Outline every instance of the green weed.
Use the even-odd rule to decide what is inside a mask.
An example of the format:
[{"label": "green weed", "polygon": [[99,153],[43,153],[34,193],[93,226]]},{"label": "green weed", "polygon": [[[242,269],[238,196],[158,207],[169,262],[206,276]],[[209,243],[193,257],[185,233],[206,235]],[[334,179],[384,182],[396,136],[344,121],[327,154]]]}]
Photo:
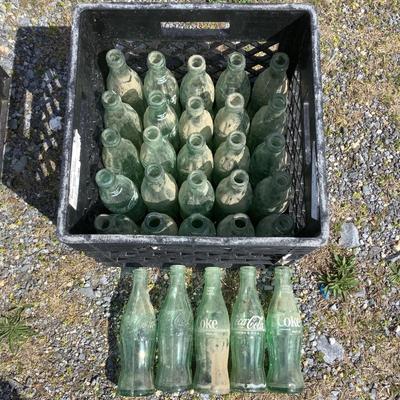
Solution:
[{"label": "green weed", "polygon": [[394,263],[390,268],[390,272],[389,279],[392,284],[396,286],[400,286],[400,264],[398,263]]}]

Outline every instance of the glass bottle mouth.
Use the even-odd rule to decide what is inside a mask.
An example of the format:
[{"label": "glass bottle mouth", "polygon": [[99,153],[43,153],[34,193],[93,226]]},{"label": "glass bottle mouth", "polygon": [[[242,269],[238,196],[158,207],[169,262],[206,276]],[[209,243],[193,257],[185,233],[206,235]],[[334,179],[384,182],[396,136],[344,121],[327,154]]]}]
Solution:
[{"label": "glass bottle mouth", "polygon": [[163,218],[162,214],[156,212],[152,212],[148,214],[147,214],[144,220],[144,224],[148,230],[149,230],[155,233],[159,233],[163,228],[164,227]]},{"label": "glass bottle mouth", "polygon": [[115,180],[115,176],[114,173],[106,169],[100,169],[96,174],[95,179],[98,186],[101,187],[106,188],[112,186]]},{"label": "glass bottle mouth", "polygon": [[166,66],[166,61],[164,56],[161,52],[157,51],[153,51],[148,54],[147,60],[147,64],[148,68],[161,69],[162,69]]},{"label": "glass bottle mouth", "polygon": [[193,134],[188,138],[188,142],[187,142],[189,150],[196,153],[202,150],[205,145],[205,140],[203,136],[199,134],[195,133],[197,134]]},{"label": "glass bottle mouth", "polygon": [[286,110],[287,103],[286,96],[280,93],[277,93],[273,95],[270,105],[271,103],[272,110],[276,113],[280,113]]},{"label": "glass bottle mouth", "polygon": [[121,137],[117,130],[113,128],[106,128],[102,133],[101,135],[101,139],[103,146],[108,147],[113,147],[117,146],[120,142],[121,141]]},{"label": "glass bottle mouth", "polygon": [[266,140],[267,146],[272,152],[277,153],[281,152],[285,147],[286,143],[285,137],[282,134],[278,133],[274,133],[272,134],[267,136]]},{"label": "glass bottle mouth", "polygon": [[149,106],[153,108],[157,108],[161,107],[166,104],[166,99],[164,93],[158,90],[155,90],[151,92],[149,96]]},{"label": "glass bottle mouth", "polygon": [[277,171],[273,176],[273,181],[277,192],[285,191],[286,190],[291,187],[291,178],[289,174],[285,171]]},{"label": "glass bottle mouth", "polygon": [[240,267],[240,273],[242,273],[242,272],[247,274],[248,273],[253,273],[255,276],[256,272],[256,267],[252,266],[244,266]]},{"label": "glass bottle mouth", "polygon": [[211,266],[213,267],[206,267],[204,273],[205,277],[209,276],[221,278],[220,277],[222,273],[222,272],[221,268],[216,266]]},{"label": "glass bottle mouth", "polygon": [[112,49],[107,52],[106,56],[106,60],[107,64],[110,68],[119,68],[123,66],[126,62],[124,54],[119,50],[117,49]]},{"label": "glass bottle mouth", "polygon": [[105,214],[101,214],[97,216],[96,217],[94,223],[95,229],[98,231],[106,231],[110,228],[111,224],[111,219],[110,215]]},{"label": "glass bottle mouth", "polygon": [[150,126],[146,128],[145,128],[143,132],[143,137],[144,141],[148,142],[148,143],[152,142],[152,143],[160,141],[161,137],[161,132],[158,127],[154,126]]},{"label": "glass bottle mouth", "polygon": [[245,66],[246,60],[243,54],[236,52],[233,53],[228,56],[228,66],[230,69],[235,71],[244,70]]},{"label": "glass bottle mouth", "polygon": [[182,265],[172,265],[171,264],[170,269],[171,274],[175,273],[179,273],[179,274],[183,273],[183,275],[186,271],[186,266]]},{"label": "glass bottle mouth", "polygon": [[188,99],[187,106],[187,110],[189,114],[190,115],[194,117],[200,116],[204,111],[204,103],[202,98],[198,96],[193,96]]},{"label": "glass bottle mouth", "polygon": [[120,104],[121,103],[121,99],[119,95],[113,91],[105,91],[102,95],[102,102],[104,107],[107,108],[112,108]]},{"label": "glass bottle mouth", "polygon": [[149,164],[145,169],[145,176],[148,180],[152,181],[156,181],[158,182],[162,180],[165,174],[164,170],[162,166],[157,164]]},{"label": "glass bottle mouth", "polygon": [[190,173],[187,179],[188,179],[189,184],[193,187],[197,188],[201,188],[206,184],[207,180],[207,178],[204,172],[200,170],[197,170]]},{"label": "glass bottle mouth", "polygon": [[239,93],[232,93],[227,96],[225,106],[230,110],[236,112],[240,112],[244,110],[245,101],[244,100],[243,96]]},{"label": "glass bottle mouth", "polygon": [[230,176],[230,180],[233,187],[238,188],[244,188],[248,185],[249,179],[247,172],[243,170],[237,169],[232,172]]},{"label": "glass bottle mouth", "polygon": [[233,215],[233,223],[235,230],[240,231],[242,231],[248,227],[248,219],[246,215],[241,213],[238,213]]},{"label": "glass bottle mouth", "polygon": [[294,222],[292,217],[286,214],[283,214],[278,216],[274,223],[274,226],[280,234],[287,234],[291,232],[293,230],[294,226]]},{"label": "glass bottle mouth", "polygon": [[133,276],[134,280],[147,280],[147,277],[148,273],[146,268],[137,268],[133,270]]},{"label": "glass bottle mouth", "polygon": [[287,54],[281,52],[277,52],[272,56],[270,64],[274,71],[279,72],[284,72],[288,69],[289,63],[289,58]]},{"label": "glass bottle mouth", "polygon": [[191,220],[191,226],[194,230],[198,231],[203,229],[204,225],[204,220],[199,216],[194,216]]},{"label": "glass bottle mouth", "polygon": [[243,149],[245,147],[246,143],[246,138],[245,134],[239,131],[233,131],[228,137],[227,144],[234,150],[239,151]]},{"label": "glass bottle mouth", "polygon": [[188,60],[188,69],[193,72],[200,73],[205,71],[206,69],[206,63],[204,58],[200,55],[192,55]]}]

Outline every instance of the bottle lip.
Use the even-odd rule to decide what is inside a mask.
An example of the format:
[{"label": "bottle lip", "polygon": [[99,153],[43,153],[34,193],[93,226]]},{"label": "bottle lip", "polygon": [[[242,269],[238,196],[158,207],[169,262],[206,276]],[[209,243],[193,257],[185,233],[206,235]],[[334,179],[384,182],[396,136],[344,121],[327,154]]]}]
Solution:
[{"label": "bottle lip", "polygon": [[119,68],[125,64],[126,60],[124,55],[121,50],[116,49],[112,49],[107,52],[106,56],[106,60],[107,64],[110,68]]},{"label": "bottle lip", "polygon": [[102,103],[105,108],[112,108],[117,106],[121,103],[121,99],[119,95],[113,91],[106,90],[102,95]]},{"label": "bottle lip", "polygon": [[185,265],[175,264],[170,266],[170,273],[183,273],[183,275],[186,271],[186,267]]},{"label": "bottle lip", "polygon": [[100,214],[98,215],[97,215],[94,222],[94,226],[96,230],[101,231],[107,231],[110,227],[112,222],[111,216],[107,214]]},{"label": "bottle lip", "polygon": [[194,117],[200,116],[204,111],[205,108],[203,99],[199,96],[193,96],[188,99],[186,108],[189,114],[190,115]]},{"label": "bottle lip", "polygon": [[148,102],[149,107],[154,108],[158,108],[166,104],[166,98],[164,94],[164,93],[159,90],[155,90],[151,92],[150,91]]},{"label": "bottle lip", "polygon": [[133,274],[134,280],[137,279],[142,279],[140,280],[147,279],[148,273],[147,268],[139,267],[141,268],[136,268],[133,270]]},{"label": "bottle lip", "polygon": [[228,57],[228,67],[233,70],[237,71],[246,69],[245,68],[246,62],[244,55],[238,52],[232,52]]},{"label": "bottle lip", "polygon": [[119,133],[116,129],[112,128],[107,128],[102,132],[101,137],[101,139],[103,146],[108,147],[114,147],[118,145],[121,141],[121,137]]},{"label": "bottle lip", "polygon": [[292,217],[290,215],[284,214],[280,214],[282,215],[278,215],[273,224],[280,233],[284,234],[288,232],[289,231],[293,230],[294,226],[294,222]]},{"label": "bottle lip", "polygon": [[191,228],[197,231],[202,231],[205,225],[205,217],[201,214],[195,213],[197,214],[192,214],[190,217],[190,221],[189,221]]},{"label": "bottle lip", "polygon": [[200,55],[192,55],[188,60],[188,69],[193,72],[200,73],[205,71],[206,69],[206,63],[204,57],[203,57]]},{"label": "bottle lip", "polygon": [[214,266],[210,266],[212,267],[206,267],[204,273],[205,276],[209,275],[212,276],[216,276],[220,277],[222,273],[222,271],[220,267]]},{"label": "bottle lip", "polygon": [[277,132],[271,134],[266,137],[265,141],[267,145],[272,151],[277,153],[281,151],[285,148],[286,142],[285,137],[281,134]]},{"label": "bottle lip", "polygon": [[147,228],[152,231],[157,233],[161,231],[164,226],[163,221],[163,214],[155,212],[150,212],[152,213],[147,214],[143,222],[146,227]]},{"label": "bottle lip", "polygon": [[163,179],[165,172],[163,168],[160,164],[149,164],[149,165],[145,167],[145,177],[151,181],[159,181]]},{"label": "bottle lip", "polygon": [[198,152],[202,150],[204,148],[205,144],[205,140],[203,136],[200,134],[196,133],[189,136],[187,143],[189,150],[191,150],[193,152]]},{"label": "bottle lip", "polygon": [[95,179],[98,186],[106,188],[112,186],[115,180],[115,174],[109,170],[107,169],[100,169],[96,174]]},{"label": "bottle lip", "polygon": [[283,111],[286,110],[287,102],[286,96],[284,94],[280,93],[275,93],[272,98],[271,101],[271,107],[273,110],[273,111],[278,113]]},{"label": "bottle lip", "polygon": [[146,128],[145,128],[143,132],[143,137],[144,141],[149,142],[147,143],[154,142],[152,143],[160,141],[161,137],[161,132],[159,128],[155,126],[150,126]]},{"label": "bottle lip", "polygon": [[249,182],[249,177],[246,171],[245,171],[241,169],[237,169],[237,170],[232,171],[230,175],[230,179],[232,186],[237,187],[243,188],[247,186]]},{"label": "bottle lip", "polygon": [[256,267],[252,266],[249,266],[248,265],[240,267],[240,273],[251,273],[249,272],[256,274]]},{"label": "bottle lip", "polygon": [[277,191],[279,192],[287,190],[291,185],[291,178],[289,174],[285,171],[279,171],[274,174],[272,178]]},{"label": "bottle lip", "polygon": [[166,61],[165,57],[161,52],[157,51],[151,51],[148,55],[147,60],[147,64],[148,68],[162,69],[166,65]]},{"label": "bottle lip", "polygon": [[277,52],[272,56],[271,60],[270,65],[275,71],[280,72],[284,72],[288,69],[289,63],[289,58],[287,54],[282,52]]},{"label": "bottle lip", "polygon": [[239,93],[232,93],[227,96],[225,103],[225,106],[230,110],[237,112],[240,112],[244,110],[245,100],[244,102],[244,97]]},{"label": "bottle lip", "polygon": [[286,278],[289,280],[291,279],[292,275],[292,270],[290,267],[280,265],[282,266],[276,266],[274,270],[274,279],[279,278]]},{"label": "bottle lip", "polygon": [[246,137],[244,133],[240,131],[235,131],[230,134],[229,135],[227,141],[228,146],[235,150],[241,151],[245,146],[246,144]]},{"label": "bottle lip", "polygon": [[195,170],[190,173],[187,178],[188,182],[191,186],[196,188],[200,188],[207,182],[207,178],[205,174],[202,170]]},{"label": "bottle lip", "polygon": [[247,215],[242,213],[237,213],[232,216],[232,223],[234,226],[235,230],[240,231],[241,231],[247,228],[249,224],[249,220]]}]

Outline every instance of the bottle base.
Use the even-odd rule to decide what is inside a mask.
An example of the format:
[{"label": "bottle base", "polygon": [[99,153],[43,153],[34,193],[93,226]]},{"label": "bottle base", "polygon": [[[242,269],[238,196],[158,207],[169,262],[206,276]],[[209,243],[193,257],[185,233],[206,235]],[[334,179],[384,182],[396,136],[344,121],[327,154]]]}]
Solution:
[{"label": "bottle base", "polygon": [[146,396],[149,395],[153,394],[155,391],[154,389],[146,390],[119,390],[118,388],[117,392],[119,396],[128,397]]},{"label": "bottle base", "polygon": [[187,391],[191,390],[192,387],[189,385],[188,386],[174,387],[160,386],[156,386],[157,389],[165,393],[178,393]]},{"label": "bottle base", "polygon": [[292,388],[285,387],[273,386],[267,385],[267,389],[268,391],[277,393],[296,394],[300,393],[303,391],[304,387]]},{"label": "bottle base", "polygon": [[235,385],[231,384],[231,391],[236,392],[255,393],[261,392],[265,392],[267,389],[266,385],[260,385],[256,387],[249,387],[249,385]]},{"label": "bottle base", "polygon": [[230,388],[212,389],[205,388],[201,387],[193,387],[193,388],[196,392],[205,394],[214,395],[225,395],[230,393]]}]

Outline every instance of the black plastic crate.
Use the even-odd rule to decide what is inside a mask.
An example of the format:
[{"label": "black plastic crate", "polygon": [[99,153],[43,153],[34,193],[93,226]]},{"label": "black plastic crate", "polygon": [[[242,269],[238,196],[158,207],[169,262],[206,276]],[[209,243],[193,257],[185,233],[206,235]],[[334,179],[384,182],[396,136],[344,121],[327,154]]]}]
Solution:
[{"label": "black plastic crate", "polygon": [[[70,75],[63,157],[60,204],[58,216],[58,233],[60,240],[105,262],[128,264],[159,265],[179,262],[188,265],[214,264],[225,266],[236,264],[270,264],[297,259],[325,244],[328,238],[328,223],[323,131],[322,126],[322,96],[319,60],[319,39],[315,8],[307,5],[278,5],[188,4],[100,4],[78,6],[75,10],[73,22]],[[273,51],[285,51],[291,59],[288,74],[290,80],[287,135],[287,146],[290,162],[289,169],[293,177],[293,197],[288,210],[296,219],[296,237],[212,238],[194,237],[129,235],[94,235],[93,218],[103,210],[94,179],[96,171],[101,168],[101,149],[99,137],[103,128],[100,98],[104,90],[107,71],[105,60],[106,51],[117,46],[125,53],[128,62],[143,78],[146,71],[146,58],[149,51],[157,49],[165,53],[168,68],[172,70],[179,82],[186,71],[186,61],[191,54],[202,54],[207,62],[207,70],[215,82],[226,66],[227,55],[237,50],[246,56],[248,73],[252,82],[268,65]]]},{"label": "black plastic crate", "polygon": [[7,119],[9,107],[9,96],[11,80],[7,73],[0,67],[0,180],[2,176],[3,166],[3,161],[5,148],[6,138],[6,131]]}]

